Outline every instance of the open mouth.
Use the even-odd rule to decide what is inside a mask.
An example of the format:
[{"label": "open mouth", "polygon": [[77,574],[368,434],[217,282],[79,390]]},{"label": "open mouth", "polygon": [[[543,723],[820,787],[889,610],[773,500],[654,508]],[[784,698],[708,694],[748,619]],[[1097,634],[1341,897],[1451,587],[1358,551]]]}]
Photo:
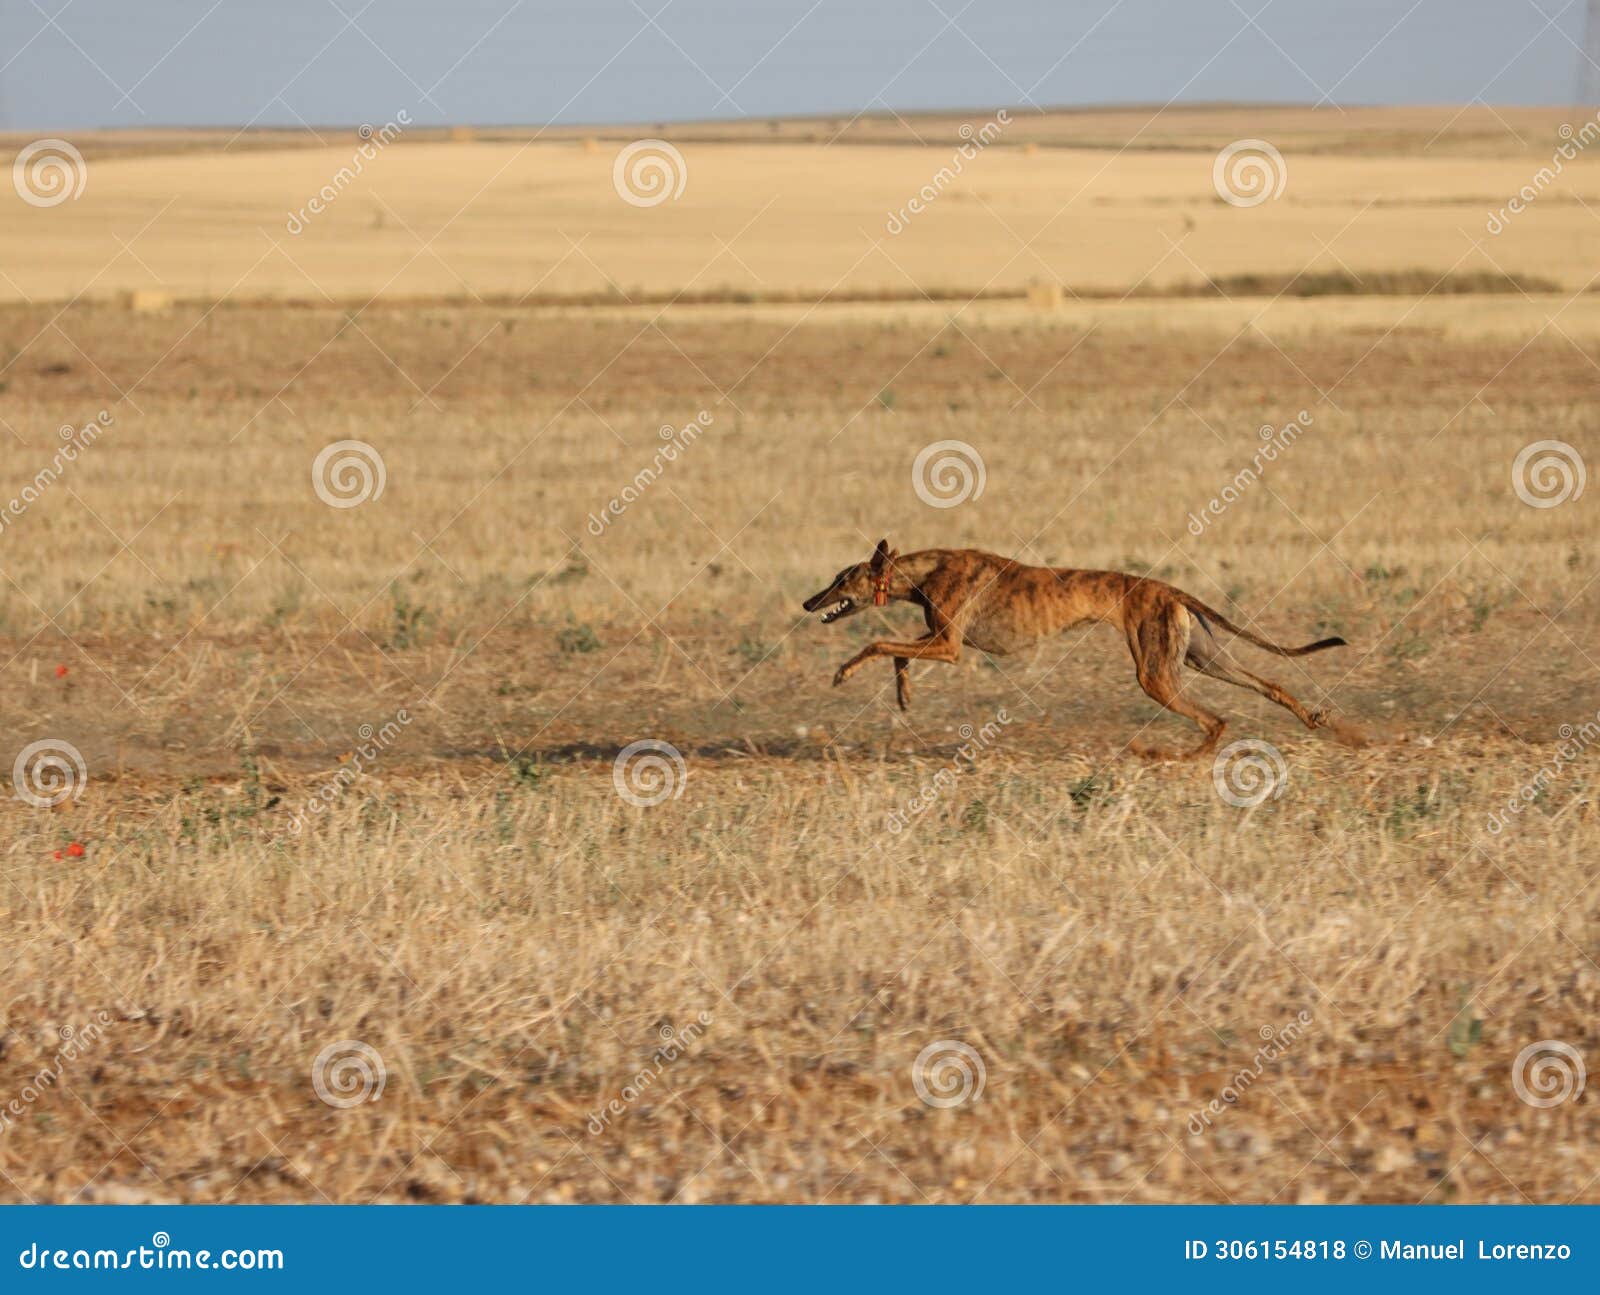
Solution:
[{"label": "open mouth", "polygon": [[854,601],[849,596],[840,600],[830,608],[824,612],[821,618],[822,623],[826,624],[850,613],[855,607]]}]

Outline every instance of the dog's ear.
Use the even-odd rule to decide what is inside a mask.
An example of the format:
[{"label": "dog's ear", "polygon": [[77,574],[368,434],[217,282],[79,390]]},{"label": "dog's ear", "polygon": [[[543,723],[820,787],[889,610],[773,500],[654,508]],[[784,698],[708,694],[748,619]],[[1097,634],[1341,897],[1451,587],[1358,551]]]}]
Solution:
[{"label": "dog's ear", "polygon": [[879,542],[872,556],[870,565],[874,571],[880,571],[892,558],[887,539],[883,538]]}]

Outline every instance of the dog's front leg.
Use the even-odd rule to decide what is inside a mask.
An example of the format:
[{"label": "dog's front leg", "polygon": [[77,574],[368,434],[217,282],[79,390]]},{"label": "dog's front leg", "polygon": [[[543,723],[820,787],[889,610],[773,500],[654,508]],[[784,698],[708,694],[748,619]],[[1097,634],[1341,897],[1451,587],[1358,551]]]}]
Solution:
[{"label": "dog's front leg", "polygon": [[[909,658],[895,656],[894,663],[897,702],[901,710],[909,709],[910,694],[909,673]],[[835,687],[841,685],[858,669],[868,661],[883,654],[875,650],[874,644],[840,667],[832,681]]]},{"label": "dog's front leg", "polygon": [[833,686],[840,686],[864,664],[879,654],[875,651],[876,645],[869,645],[837,670],[833,680]]},{"label": "dog's front leg", "polygon": [[[934,660],[953,663],[960,658],[960,642],[951,631],[940,631],[915,642],[882,641],[870,644],[838,670],[833,681],[835,686],[842,684],[866,662],[878,656],[891,656],[896,658],[897,686],[899,682],[901,660],[908,662],[913,659]],[[908,690],[902,705],[910,698]]]}]

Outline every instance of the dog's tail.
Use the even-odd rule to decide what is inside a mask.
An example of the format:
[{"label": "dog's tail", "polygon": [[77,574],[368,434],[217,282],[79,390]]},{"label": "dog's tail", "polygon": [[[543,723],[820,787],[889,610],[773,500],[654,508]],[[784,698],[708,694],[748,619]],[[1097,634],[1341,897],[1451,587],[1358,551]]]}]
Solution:
[{"label": "dog's tail", "polygon": [[1292,648],[1283,647],[1231,622],[1213,609],[1191,596],[1180,592],[1180,598],[1190,611],[1200,618],[1203,626],[1207,620],[1213,621],[1226,631],[1258,647],[1283,657],[1300,657],[1327,649],[1347,645],[1346,640],[1336,636],[1322,639],[1303,646]]}]

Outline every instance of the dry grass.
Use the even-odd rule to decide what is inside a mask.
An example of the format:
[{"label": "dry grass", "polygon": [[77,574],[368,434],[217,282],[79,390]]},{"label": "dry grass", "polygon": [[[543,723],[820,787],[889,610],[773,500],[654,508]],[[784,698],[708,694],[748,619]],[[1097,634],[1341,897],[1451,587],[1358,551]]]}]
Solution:
[{"label": "dry grass", "polygon": [[[106,1039],[3,1140],[9,1194],[85,1199],[774,1200],[1595,1200],[1588,1104],[1538,1112],[1512,1096],[1509,1062],[1525,1041],[1591,1038],[1600,978],[1579,947],[1593,936],[1592,809],[1535,817],[1491,853],[1478,849],[1483,809],[1529,752],[1506,741],[1460,738],[1425,752],[1350,755],[1290,739],[1287,794],[1253,813],[1221,804],[1204,773],[1086,757],[986,760],[908,832],[889,837],[880,823],[939,763],[937,756],[772,760],[694,755],[684,798],[644,812],[619,801],[604,766],[523,776],[481,767],[365,783],[298,840],[248,783],[128,798],[99,789],[76,819],[96,843],[90,861],[68,870],[40,862],[57,836],[47,821],[21,825],[6,924],[26,945],[11,969],[9,1085],[55,1048],[54,1028],[112,1012]],[[311,1060],[324,1045],[353,1037],[378,1049],[389,1073],[380,1102],[331,1111],[311,1093]],[[976,1047],[987,1070],[981,1100],[949,1111],[923,1106],[910,1079],[920,1049],[951,1038]],[[1306,1011],[1305,1035],[1199,1138],[1187,1126],[1262,1044]],[[597,1137],[589,1121],[654,1061],[664,1025],[683,1031],[705,1012],[706,1032]]]},{"label": "dry grass", "polygon": [[[90,768],[84,795],[54,811],[0,802],[1,1099],[21,1094],[60,1050],[61,1028],[108,1023],[0,1132],[0,1197],[55,1200],[1597,1200],[1592,1096],[1542,1110],[1516,1098],[1511,1064],[1527,1043],[1560,1039],[1597,1059],[1593,757],[1563,765],[1507,831],[1488,831],[1489,812],[1554,760],[1559,727],[1592,719],[1600,698],[1591,499],[1533,510],[1511,491],[1511,459],[1530,441],[1561,438],[1598,461],[1587,419],[1600,346],[1600,302],[1478,296],[1085,302],[1041,312],[1013,303],[560,310],[381,301],[366,308],[190,305],[143,316],[93,302],[1,312],[0,502],[14,497],[61,444],[55,429],[111,411],[113,427],[0,534],[0,758],[46,736],[73,742]],[[1252,810],[1220,799],[1209,767],[1134,760],[1129,742],[1190,736],[1146,702],[1111,636],[1074,633],[1021,657],[919,670],[913,710],[895,711],[887,668],[829,690],[832,668],[901,613],[826,629],[801,622],[797,602],[884,532],[904,548],[971,543],[1051,563],[1152,570],[1285,641],[1341,631],[1351,649],[1269,669],[1367,732],[1365,749],[1305,734],[1255,696],[1202,684],[1204,698],[1283,753],[1284,792]],[[983,497],[935,511],[912,491],[911,459],[933,439],[969,441],[988,473]],[[383,497],[344,511],[317,500],[311,461],[338,438],[371,441],[388,473]],[[377,1050],[387,1075],[381,1100],[341,1110],[318,1100],[310,1074],[319,1049],[352,1038]],[[680,797],[639,809],[616,795],[612,757],[642,737],[674,743],[688,770]],[[986,1069],[982,1097],[946,1110],[919,1100],[911,1068],[922,1048],[948,1040],[972,1046]],[[1187,522],[1300,409],[1311,429],[1197,537]],[[586,523],[699,410],[710,429],[598,537]],[[1310,1024],[1198,1135],[1190,1121],[1302,1011]],[[365,762],[362,731],[408,715],[378,760],[313,814],[309,799]],[[645,1071],[652,1081],[596,1134],[589,1122]],[[962,725],[1000,724],[975,762],[961,760]],[[903,832],[886,826],[926,785],[941,792]],[[665,1026],[694,1039],[654,1074]]]}]

